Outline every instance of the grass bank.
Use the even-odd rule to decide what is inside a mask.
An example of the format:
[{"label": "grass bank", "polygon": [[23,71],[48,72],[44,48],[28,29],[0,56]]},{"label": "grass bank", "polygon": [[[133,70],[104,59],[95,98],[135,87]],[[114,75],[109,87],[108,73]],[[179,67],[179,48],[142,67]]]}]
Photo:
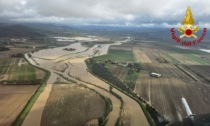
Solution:
[{"label": "grass bank", "polygon": [[[49,71],[42,68],[40,68],[36,66],[33,67],[35,67],[42,70],[46,73],[44,78],[38,88],[34,94],[29,100],[21,112],[13,123],[12,126],[20,126],[23,122],[26,117],[30,111],[37,99],[44,89],[44,88],[46,85],[47,81],[49,78],[51,74]],[[33,66],[29,61],[28,61],[31,66]],[[26,57],[25,60],[27,61]]]}]

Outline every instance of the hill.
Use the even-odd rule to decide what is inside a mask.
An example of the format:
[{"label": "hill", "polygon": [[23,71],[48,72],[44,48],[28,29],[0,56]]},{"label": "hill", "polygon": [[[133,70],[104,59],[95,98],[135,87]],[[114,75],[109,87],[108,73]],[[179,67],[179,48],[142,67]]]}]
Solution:
[{"label": "hill", "polygon": [[3,26],[5,25],[1,26],[0,24],[0,38],[17,38],[26,37],[30,38],[39,37],[44,37],[45,35],[41,33],[38,33],[40,32],[36,29],[30,28],[26,26],[20,25],[13,25]]}]

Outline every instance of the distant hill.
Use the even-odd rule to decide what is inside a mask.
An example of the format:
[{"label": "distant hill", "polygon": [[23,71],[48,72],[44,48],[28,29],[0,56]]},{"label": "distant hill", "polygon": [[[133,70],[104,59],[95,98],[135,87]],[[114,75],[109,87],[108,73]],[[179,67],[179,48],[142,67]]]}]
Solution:
[{"label": "distant hill", "polygon": [[41,37],[45,36],[44,34],[40,33],[39,33],[37,29],[30,28],[26,26],[20,25],[0,25],[0,38],[16,38],[27,37],[32,38],[37,37]]},{"label": "distant hill", "polygon": [[0,27],[5,26],[11,25],[12,24],[1,22],[0,23]]}]

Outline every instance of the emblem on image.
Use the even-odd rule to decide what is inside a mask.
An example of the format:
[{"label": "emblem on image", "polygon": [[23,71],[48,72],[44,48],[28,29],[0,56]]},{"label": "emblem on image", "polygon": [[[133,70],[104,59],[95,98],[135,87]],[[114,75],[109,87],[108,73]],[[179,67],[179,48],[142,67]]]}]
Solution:
[{"label": "emblem on image", "polygon": [[184,18],[182,22],[183,25],[178,28],[179,32],[183,33],[184,34],[180,35],[180,38],[187,37],[192,37],[196,38],[198,37],[194,34],[199,31],[199,27],[198,26],[194,26],[194,21],[192,13],[190,7],[188,6],[185,17]]},{"label": "emblem on image", "polygon": [[[179,25],[178,30],[181,34],[178,38],[175,33],[175,28],[173,28],[171,29],[172,39],[178,42],[179,44],[180,42],[183,44],[181,45],[190,46],[194,44],[195,45],[197,43],[201,42],[201,40],[203,40],[206,34],[207,30],[205,27],[203,30],[202,36],[197,39],[198,38],[196,34],[199,30],[199,26],[195,26],[194,24],[194,20],[192,12],[190,6],[188,6],[186,12],[185,16],[182,22],[182,26],[180,26]],[[182,37],[183,39],[184,37],[189,38],[191,37],[197,40],[190,41],[186,41],[181,42]]]}]

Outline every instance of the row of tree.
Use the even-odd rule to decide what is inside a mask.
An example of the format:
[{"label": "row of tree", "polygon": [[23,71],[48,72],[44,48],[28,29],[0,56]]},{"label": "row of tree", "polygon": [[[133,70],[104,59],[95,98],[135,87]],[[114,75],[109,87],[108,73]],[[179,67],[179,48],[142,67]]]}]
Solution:
[{"label": "row of tree", "polygon": [[86,62],[90,65],[88,65],[93,73],[94,74],[104,79],[105,80],[106,80],[110,83],[111,83],[116,86],[122,90],[127,92],[131,92],[131,90],[125,85],[121,82],[108,71],[102,64],[98,63],[97,63],[92,59],[90,59]]},{"label": "row of tree", "polygon": [[4,46],[0,46],[0,51],[6,51],[11,50],[9,48]]},{"label": "row of tree", "polygon": [[34,80],[4,80],[0,81],[0,84],[5,84],[18,85],[36,85],[41,83],[41,79],[36,79]]}]

